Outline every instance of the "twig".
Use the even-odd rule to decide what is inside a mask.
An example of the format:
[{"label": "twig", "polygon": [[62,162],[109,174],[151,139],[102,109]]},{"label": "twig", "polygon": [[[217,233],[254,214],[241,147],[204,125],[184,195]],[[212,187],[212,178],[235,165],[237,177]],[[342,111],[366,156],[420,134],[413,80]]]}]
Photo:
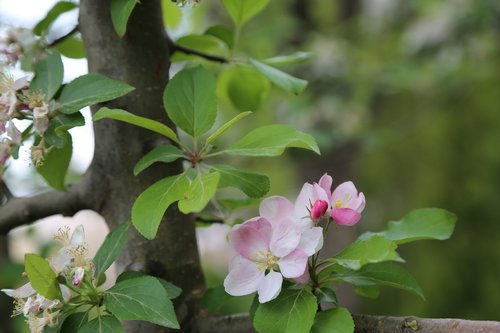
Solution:
[{"label": "twig", "polygon": [[1,191],[6,199],[7,197],[7,201],[13,198],[13,196],[10,190],[3,180],[1,178],[0,181],[0,193]]},{"label": "twig", "polygon": [[56,39],[47,45],[47,47],[52,47],[62,42],[73,35],[79,31],[79,27],[77,24],[71,31],[64,35]]},{"label": "twig", "polygon": [[229,60],[223,57],[205,53],[200,51],[196,50],[177,44],[174,43],[173,46],[174,50],[177,51],[187,54],[199,56],[208,60],[223,63],[227,63],[230,61]]},{"label": "twig", "polygon": [[88,202],[82,199],[82,197],[79,193],[76,186],[66,192],[60,192],[54,191],[44,192],[31,197],[15,198],[11,199],[4,205],[0,207],[0,235],[4,235],[14,228],[25,224],[30,223],[42,218],[57,214],[61,214],[67,216],[73,215],[81,209],[91,208]]},{"label": "twig", "polygon": [[[488,321],[476,321],[460,319],[435,319],[412,317],[391,317],[354,314],[353,317],[355,325],[355,333],[411,333],[415,332],[422,333],[493,333],[500,332],[500,322]],[[255,333],[251,321],[248,315],[233,315],[231,316],[210,317],[200,318],[197,323],[198,333],[227,333],[231,332],[248,333]]]}]

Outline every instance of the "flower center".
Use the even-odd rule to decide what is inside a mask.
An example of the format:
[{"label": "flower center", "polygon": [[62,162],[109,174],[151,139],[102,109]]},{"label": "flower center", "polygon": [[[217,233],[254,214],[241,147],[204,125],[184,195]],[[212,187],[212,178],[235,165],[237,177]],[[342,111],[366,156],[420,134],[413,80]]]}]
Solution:
[{"label": "flower center", "polygon": [[344,204],[343,203],[340,199],[338,199],[335,201],[334,208],[338,209],[339,208],[344,208]]},{"label": "flower center", "polygon": [[257,263],[257,268],[260,270],[275,269],[277,268],[278,258],[271,254],[270,250],[265,252],[263,251],[259,252],[256,256],[255,262]]}]

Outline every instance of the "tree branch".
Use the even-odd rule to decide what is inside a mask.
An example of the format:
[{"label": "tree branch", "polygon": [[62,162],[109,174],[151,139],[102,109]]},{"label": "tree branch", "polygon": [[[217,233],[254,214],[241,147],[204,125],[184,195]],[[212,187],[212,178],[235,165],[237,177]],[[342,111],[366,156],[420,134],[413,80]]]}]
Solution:
[{"label": "tree branch", "polygon": [[[487,333],[500,332],[500,322],[488,321],[477,321],[458,319],[435,319],[412,317],[399,317],[377,316],[353,314],[355,326],[355,333],[412,333],[416,331],[420,333]],[[209,317],[199,319],[196,333],[228,333],[232,332],[247,333],[255,333],[248,315],[233,315],[231,316]]]},{"label": "tree branch", "polygon": [[57,214],[62,214],[67,216],[73,215],[80,210],[88,208],[92,208],[81,196],[76,185],[67,192],[48,191],[30,197],[16,198],[8,200],[6,204],[0,207],[0,234],[4,235],[14,228],[37,220],[46,217]]},{"label": "tree branch", "polygon": [[175,51],[177,51],[190,55],[194,55],[199,56],[208,60],[221,63],[227,63],[230,61],[229,60],[223,57],[209,54],[193,49],[185,47],[181,45],[173,43],[173,47]]}]

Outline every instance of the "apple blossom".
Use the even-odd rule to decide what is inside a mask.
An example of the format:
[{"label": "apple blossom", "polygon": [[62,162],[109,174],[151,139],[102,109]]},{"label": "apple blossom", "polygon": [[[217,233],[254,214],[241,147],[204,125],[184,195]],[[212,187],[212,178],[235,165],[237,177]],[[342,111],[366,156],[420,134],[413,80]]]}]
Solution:
[{"label": "apple blossom", "polygon": [[68,227],[61,228],[58,233],[53,239],[60,241],[63,245],[63,246],[53,257],[49,258],[49,263],[56,273],[59,273],[65,270],[69,267],[80,267],[88,264],[88,259],[86,258],[87,250],[85,244],[85,237],[83,225],[78,225],[70,236]]},{"label": "apple blossom", "polygon": [[360,220],[362,212],[365,206],[365,198],[363,193],[359,193],[354,185],[350,180],[341,184],[333,191],[331,201],[332,208],[330,212],[333,219],[337,224],[342,225],[351,226],[355,224]]},{"label": "apple blossom", "polygon": [[74,272],[72,283],[75,286],[79,286],[82,281],[84,277],[85,271],[83,267],[78,267]]}]

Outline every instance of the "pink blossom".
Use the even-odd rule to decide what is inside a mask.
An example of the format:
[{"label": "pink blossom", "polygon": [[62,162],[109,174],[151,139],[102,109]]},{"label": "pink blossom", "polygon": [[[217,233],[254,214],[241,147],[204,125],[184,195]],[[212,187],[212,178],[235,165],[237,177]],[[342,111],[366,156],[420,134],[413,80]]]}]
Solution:
[{"label": "pink blossom", "polygon": [[366,204],[364,194],[358,192],[352,181],[348,181],[341,184],[333,191],[331,205],[332,203],[332,209],[330,213],[335,222],[340,225],[350,226],[354,225],[360,220],[362,212]]},{"label": "pink blossom", "polygon": [[[309,184],[309,183],[304,184],[295,204],[295,210],[296,214],[306,219],[316,219],[316,215],[319,214],[319,205],[318,201],[326,201],[329,203],[328,212],[337,224],[349,226],[355,225],[361,219],[361,213],[365,206],[365,198],[363,193],[359,193],[354,185],[351,181],[345,182],[339,185],[333,192],[331,191],[332,179],[328,174],[324,174],[321,178],[318,183]],[[315,211],[315,203],[317,206],[318,211]]]},{"label": "pink blossom", "polygon": [[280,293],[283,277],[296,278],[303,274],[307,266],[308,255],[302,250],[298,248],[301,234],[299,228],[290,224],[278,223],[273,226],[266,218],[257,217],[235,227],[230,234],[230,242],[238,254],[232,261],[230,265],[230,271],[224,282],[225,289],[230,295],[239,296],[249,294],[257,291],[259,295],[259,302],[263,303],[274,299]]}]

